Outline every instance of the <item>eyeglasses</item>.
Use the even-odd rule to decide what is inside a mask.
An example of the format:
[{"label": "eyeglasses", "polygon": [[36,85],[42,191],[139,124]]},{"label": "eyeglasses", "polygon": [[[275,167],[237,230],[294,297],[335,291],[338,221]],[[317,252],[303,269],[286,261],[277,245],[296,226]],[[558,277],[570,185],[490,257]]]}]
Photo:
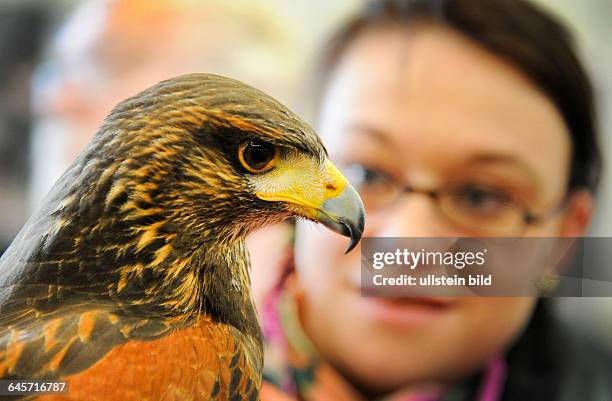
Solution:
[{"label": "eyeglasses", "polygon": [[535,224],[559,212],[565,207],[567,195],[558,206],[543,214],[537,215],[531,212],[526,205],[509,191],[499,187],[470,180],[450,183],[437,190],[426,190],[418,189],[395,182],[385,174],[362,165],[352,164],[342,169],[349,180],[359,193],[364,203],[366,210],[370,212],[377,212],[393,205],[405,194],[420,194],[425,195],[435,201],[438,210],[445,219],[461,229],[473,234],[485,236],[521,236],[529,225]]}]

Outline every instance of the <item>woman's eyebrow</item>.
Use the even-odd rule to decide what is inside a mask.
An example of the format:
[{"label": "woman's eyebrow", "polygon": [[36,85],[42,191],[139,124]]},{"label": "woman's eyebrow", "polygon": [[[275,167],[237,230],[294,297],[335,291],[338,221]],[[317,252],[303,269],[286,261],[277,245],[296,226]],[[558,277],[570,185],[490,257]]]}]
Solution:
[{"label": "woman's eyebrow", "polygon": [[512,154],[498,153],[480,153],[469,158],[466,164],[470,165],[473,164],[500,164],[516,166],[518,168],[522,170],[532,178],[536,180],[538,179],[538,175],[535,169],[522,159]]},{"label": "woman's eyebrow", "polygon": [[382,129],[369,125],[357,123],[348,125],[348,129],[344,131],[356,134],[364,134],[380,143],[385,146],[391,146],[390,138],[390,134]]}]

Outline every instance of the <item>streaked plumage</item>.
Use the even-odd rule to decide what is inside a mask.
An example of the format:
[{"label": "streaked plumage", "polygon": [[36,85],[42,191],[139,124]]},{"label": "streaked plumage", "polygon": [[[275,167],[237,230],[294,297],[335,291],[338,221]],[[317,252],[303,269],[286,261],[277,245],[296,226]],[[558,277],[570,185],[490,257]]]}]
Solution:
[{"label": "streaked plumage", "polygon": [[[249,263],[243,237],[258,226],[294,216],[317,220],[357,241],[363,229],[363,210],[357,195],[327,159],[325,148],[312,130],[290,111],[270,97],[235,80],[212,75],[194,74],[165,81],[119,104],[107,118],[89,146],[55,186],[0,260],[0,378],[46,379],[68,378],[71,388],[67,400],[159,400],[256,399],[261,377],[261,334],[250,294]],[[244,146],[251,147],[254,160],[273,147],[276,159],[271,170],[254,174],[242,159]],[[38,399],[57,399],[47,395]]]}]

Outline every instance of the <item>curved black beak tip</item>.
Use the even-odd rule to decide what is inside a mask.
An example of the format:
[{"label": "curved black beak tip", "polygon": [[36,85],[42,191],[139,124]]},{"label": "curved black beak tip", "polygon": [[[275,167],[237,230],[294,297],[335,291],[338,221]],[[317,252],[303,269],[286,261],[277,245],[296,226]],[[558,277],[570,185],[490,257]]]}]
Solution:
[{"label": "curved black beak tip", "polygon": [[345,220],[341,220],[340,223],[344,226],[345,230],[344,236],[350,237],[350,242],[348,247],[345,252],[345,255],[355,248],[361,239],[363,232],[365,223],[365,219],[363,214],[355,224]]}]

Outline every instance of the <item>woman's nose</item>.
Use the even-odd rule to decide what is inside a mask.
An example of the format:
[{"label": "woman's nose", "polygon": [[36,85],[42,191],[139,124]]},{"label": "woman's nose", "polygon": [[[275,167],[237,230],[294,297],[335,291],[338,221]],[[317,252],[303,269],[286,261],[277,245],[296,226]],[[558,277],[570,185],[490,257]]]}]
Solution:
[{"label": "woman's nose", "polygon": [[414,193],[405,193],[397,202],[383,209],[367,213],[367,220],[365,236],[378,237],[447,237],[457,235],[457,230],[448,223],[440,213],[435,200],[426,194]]}]

